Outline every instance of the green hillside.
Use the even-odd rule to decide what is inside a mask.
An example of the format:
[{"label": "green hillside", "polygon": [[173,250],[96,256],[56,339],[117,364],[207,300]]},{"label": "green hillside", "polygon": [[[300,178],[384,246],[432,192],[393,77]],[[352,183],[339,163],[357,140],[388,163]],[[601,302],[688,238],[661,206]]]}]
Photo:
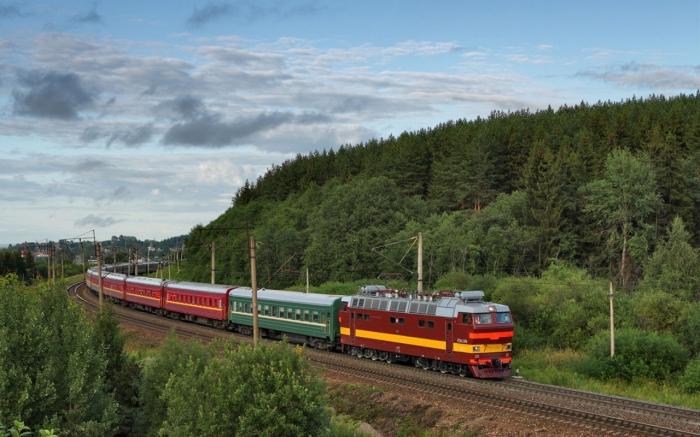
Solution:
[{"label": "green hillside", "polygon": [[[186,271],[194,280],[209,280],[209,242],[216,240],[218,281],[236,284],[249,283],[245,227],[249,227],[258,241],[258,273],[261,286],[282,287],[301,282],[308,267],[312,284],[380,277],[407,280],[414,279],[415,251],[409,239],[421,231],[425,241],[425,277],[429,287],[451,271],[477,275],[540,275],[555,259],[585,269],[595,277],[609,278],[630,290],[645,280],[645,271],[657,278],[668,273],[654,252],[661,247],[676,216],[685,242],[696,246],[700,240],[700,93],[669,98],[661,96],[563,107],[535,112],[493,113],[486,119],[452,121],[427,129],[297,157],[273,168],[253,183],[248,183],[234,196],[232,207],[208,225],[214,232],[195,228],[186,240]],[[697,292],[697,284],[685,280],[686,292]],[[384,247],[387,243],[408,240]]]}]

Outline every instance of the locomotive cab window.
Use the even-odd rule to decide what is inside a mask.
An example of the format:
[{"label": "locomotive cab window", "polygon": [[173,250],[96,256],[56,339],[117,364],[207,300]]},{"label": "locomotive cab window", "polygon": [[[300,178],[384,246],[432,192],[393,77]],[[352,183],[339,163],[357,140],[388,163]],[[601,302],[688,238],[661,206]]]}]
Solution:
[{"label": "locomotive cab window", "polygon": [[496,313],[496,322],[499,323],[510,323],[512,322],[510,313],[508,312],[500,312]]},{"label": "locomotive cab window", "polygon": [[470,324],[472,323],[472,319],[471,314],[463,314],[462,317],[462,323],[466,324]]},{"label": "locomotive cab window", "polygon": [[487,324],[491,323],[491,314],[489,313],[481,313],[479,314],[474,314],[473,320],[474,319],[474,324]]}]

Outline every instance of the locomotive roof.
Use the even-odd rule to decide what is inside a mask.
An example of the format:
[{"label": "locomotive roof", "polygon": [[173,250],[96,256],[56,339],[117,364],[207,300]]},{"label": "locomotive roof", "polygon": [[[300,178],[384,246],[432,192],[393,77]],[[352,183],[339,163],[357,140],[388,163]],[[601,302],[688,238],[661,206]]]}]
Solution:
[{"label": "locomotive roof", "polygon": [[432,301],[415,298],[406,298],[359,295],[354,295],[349,300],[349,307],[404,313],[433,315],[441,317],[456,318],[458,313],[487,313],[492,311],[501,312],[505,312],[509,311],[509,307],[505,305],[489,302],[470,302],[460,298],[454,297],[442,298]]},{"label": "locomotive roof", "polygon": [[157,286],[161,286],[165,281],[159,278],[154,278],[139,276],[130,276],[126,278],[127,283],[131,283],[143,285]]},{"label": "locomotive roof", "polygon": [[227,291],[234,287],[229,285],[214,284],[180,281],[174,282],[168,282],[166,286],[167,289],[171,289],[202,292],[217,294],[223,294],[225,295]]},{"label": "locomotive roof", "polygon": [[[331,295],[312,293],[308,293],[280,290],[259,289],[257,292],[257,298],[259,299],[301,304],[329,306],[342,298],[340,295]],[[233,290],[230,294],[231,296],[247,298],[251,298],[252,294],[252,289],[248,287],[240,287]]]},{"label": "locomotive roof", "polygon": [[106,273],[108,274],[103,274],[103,278],[106,278],[118,280],[122,280],[126,278],[127,276],[124,274],[117,273],[111,272]]}]

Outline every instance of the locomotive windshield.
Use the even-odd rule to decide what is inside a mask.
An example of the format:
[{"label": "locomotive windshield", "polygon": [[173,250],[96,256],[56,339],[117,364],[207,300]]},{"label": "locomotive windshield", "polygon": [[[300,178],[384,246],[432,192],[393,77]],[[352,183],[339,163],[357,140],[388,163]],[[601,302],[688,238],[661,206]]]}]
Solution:
[{"label": "locomotive windshield", "polygon": [[509,312],[500,312],[496,313],[496,322],[499,323],[511,323],[512,321],[511,316]]},{"label": "locomotive windshield", "polygon": [[491,323],[491,314],[489,313],[480,313],[478,314],[474,314],[473,319],[475,323],[476,324],[487,324]]}]

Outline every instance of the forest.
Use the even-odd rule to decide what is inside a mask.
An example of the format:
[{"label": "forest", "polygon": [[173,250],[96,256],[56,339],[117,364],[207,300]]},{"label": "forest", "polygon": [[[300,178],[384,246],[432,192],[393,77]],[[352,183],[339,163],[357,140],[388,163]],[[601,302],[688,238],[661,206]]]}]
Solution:
[{"label": "forest", "polygon": [[[246,236],[251,231],[259,243],[257,254],[260,281],[266,287],[283,287],[302,282],[305,269],[309,268],[311,284],[371,278],[415,279],[415,250],[405,253],[409,245],[387,245],[424,233],[426,282],[431,286],[447,273],[538,276],[553,262],[563,262],[584,269],[595,277],[609,279],[627,291],[639,286],[646,274],[663,275],[658,255],[675,219],[694,247],[700,240],[700,94],[695,94],[576,105],[534,112],[492,113],[488,118],[456,121],[361,144],[302,155],[272,168],[255,182],[247,183],[235,194],[231,208],[208,225],[195,227],[186,240],[186,268],[191,278],[206,281],[209,276],[210,242],[216,241],[219,281],[236,284],[248,282]],[[697,283],[686,282],[686,294],[697,294]]]}]

